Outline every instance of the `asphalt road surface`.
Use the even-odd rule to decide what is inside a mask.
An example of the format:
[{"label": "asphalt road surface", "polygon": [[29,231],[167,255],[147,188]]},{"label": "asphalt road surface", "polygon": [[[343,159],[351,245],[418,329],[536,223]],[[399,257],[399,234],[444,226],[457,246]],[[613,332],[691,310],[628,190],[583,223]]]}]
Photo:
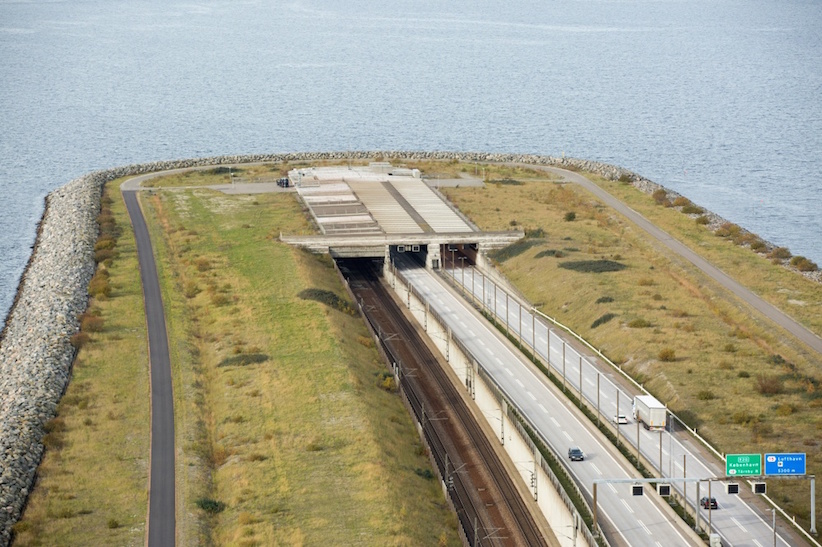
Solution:
[{"label": "asphalt road surface", "polygon": [[[557,395],[555,388],[516,350],[472,308],[456,295],[432,272],[409,263],[396,261],[401,274],[444,320],[455,337],[464,344],[511,401],[515,401],[520,413],[530,421],[546,443],[562,458],[570,446],[579,446],[586,454],[585,461],[569,463],[568,469],[591,499],[594,479],[629,479],[638,475],[617,454],[614,448],[595,432],[593,426],[567,405],[567,399]],[[609,486],[601,489],[598,501],[599,517],[609,522],[614,533],[609,537],[613,545],[646,545],[659,547],[697,545],[699,541],[685,524],[667,511],[664,503],[653,493],[638,497],[632,495],[629,485]]]},{"label": "asphalt road surface", "polygon": [[[687,472],[687,477],[707,479],[724,476],[723,461],[706,459],[692,438],[683,431],[647,431],[632,419],[632,395],[622,390],[609,379],[611,375],[608,366],[599,368],[600,362],[583,354],[580,350],[564,340],[559,331],[531,313],[530,306],[522,305],[514,295],[510,295],[473,268],[446,269],[446,275],[456,283],[464,286],[466,294],[471,294],[515,336],[521,335],[522,342],[526,347],[535,348],[536,353],[551,366],[558,377],[578,393],[582,384],[582,395],[592,409],[598,409],[604,421],[611,421],[615,415],[625,415],[628,423],[618,427],[620,439],[641,450],[643,455],[663,477],[683,478]],[[711,532],[718,533],[727,544],[742,547],[789,546],[792,538],[779,533],[774,538],[770,515],[746,502],[742,496],[726,494],[722,482],[713,481],[711,496],[717,499],[720,509],[709,515],[705,509],[700,510],[701,523],[711,522]],[[672,487],[689,496],[689,504],[698,509],[698,497],[708,494],[708,482],[701,482],[701,493],[692,482],[685,490],[682,483],[674,483]],[[743,477],[735,481],[746,487]]]},{"label": "asphalt road surface", "polygon": [[151,405],[151,437],[149,487],[148,547],[163,547],[175,545],[175,462],[173,397],[167,334],[162,300],[152,247],[145,221],[134,191],[124,191],[123,196],[132,224],[136,241],[144,297],[149,347]]}]

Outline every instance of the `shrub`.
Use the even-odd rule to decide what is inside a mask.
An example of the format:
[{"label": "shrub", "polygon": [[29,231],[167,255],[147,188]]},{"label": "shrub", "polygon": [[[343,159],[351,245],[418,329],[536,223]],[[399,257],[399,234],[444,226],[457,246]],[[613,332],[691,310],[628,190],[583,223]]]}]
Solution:
[{"label": "shrub", "polygon": [[658,360],[665,362],[675,362],[676,358],[675,350],[671,348],[664,348],[659,351],[658,356]]},{"label": "shrub", "polygon": [[768,254],[768,258],[774,259],[778,259],[782,260],[791,258],[792,255],[788,249],[784,247],[776,247]]},{"label": "shrub", "polygon": [[774,395],[782,393],[784,390],[784,386],[782,380],[777,376],[759,375],[756,380],[756,388],[759,393],[765,395]]},{"label": "shrub", "polygon": [[777,354],[772,354],[765,360],[770,364],[778,366],[782,365],[786,362],[785,360],[781,355]]},{"label": "shrub", "polygon": [[416,468],[415,473],[419,476],[427,480],[431,480],[435,477],[430,469],[426,469]]},{"label": "shrub", "polygon": [[724,223],[716,230],[715,234],[720,237],[734,237],[740,235],[741,229],[738,225],[731,223]]},{"label": "shrub", "polygon": [[195,281],[187,281],[184,286],[183,292],[185,297],[189,299],[193,298],[202,291],[201,290]]},{"label": "shrub", "polygon": [[750,243],[750,247],[753,251],[760,252],[764,251],[766,248],[766,244],[760,239],[756,239]]},{"label": "shrub", "polygon": [[525,238],[544,238],[546,235],[545,231],[541,228],[537,228],[533,229],[525,229]]},{"label": "shrub", "polygon": [[489,256],[493,259],[499,262],[503,262],[519,255],[523,253],[529,249],[542,243],[542,241],[537,239],[523,239],[503,248],[489,252]]},{"label": "shrub", "polygon": [[251,364],[262,363],[269,359],[269,355],[258,353],[251,353],[249,354],[243,354],[231,356],[224,359],[217,365],[218,367],[233,366],[246,366]]},{"label": "shrub", "polygon": [[115,519],[114,518],[110,518],[107,522],[107,527],[110,529],[116,529],[120,527],[120,523]]},{"label": "shrub", "polygon": [[657,204],[662,205],[668,203],[667,192],[662,188],[656,190],[652,193],[652,197]]},{"label": "shrub", "polygon": [[104,322],[103,318],[86,313],[82,316],[81,321],[81,330],[88,332],[102,332],[104,327]]},{"label": "shrub", "polygon": [[88,291],[90,296],[98,298],[108,298],[111,294],[111,288],[109,284],[109,277],[107,271],[98,269],[98,270],[89,282]]},{"label": "shrub", "polygon": [[567,222],[574,221],[576,218],[576,213],[572,211],[568,211],[570,212],[566,212],[564,216],[564,220]]},{"label": "shrub", "polygon": [[738,377],[741,378],[749,378],[751,374],[744,370],[743,370],[738,373]]},{"label": "shrub", "polygon": [[199,272],[203,272],[207,271],[211,269],[211,265],[209,260],[205,258],[198,258],[195,262],[196,267]]},{"label": "shrub", "polygon": [[723,348],[723,351],[729,353],[734,353],[738,350],[737,349],[736,345],[732,343],[726,343]]},{"label": "shrub", "polygon": [[114,249],[103,249],[95,251],[94,258],[95,262],[99,264],[100,263],[109,262],[115,257],[116,253]]},{"label": "shrub", "polygon": [[811,271],[816,271],[818,268],[817,264],[806,258],[802,256],[795,256],[790,260],[790,264],[795,267],[800,271],[806,272]]},{"label": "shrub", "polygon": [[642,318],[638,318],[633,320],[628,323],[628,327],[633,328],[647,328],[651,326],[650,322]]},{"label": "shrub", "polygon": [[642,278],[638,280],[638,285],[641,286],[651,286],[655,285],[654,279],[646,277]]},{"label": "shrub", "polygon": [[600,303],[609,303],[614,301],[613,297],[607,296],[602,296],[595,301],[595,303],[599,304]]},{"label": "shrub", "polygon": [[702,390],[697,393],[697,399],[703,401],[716,399],[715,395],[712,391],[708,390]]},{"label": "shrub", "polygon": [[710,223],[710,219],[705,215],[701,215],[695,219],[696,224],[701,225],[707,225]]},{"label": "shrub", "polygon": [[392,373],[388,371],[382,371],[377,374],[377,385],[382,389],[388,392],[392,393],[396,391],[396,384]]},{"label": "shrub", "polygon": [[672,205],[678,207],[690,205],[691,205],[691,203],[689,199],[684,197],[685,196],[679,196],[674,199]]},{"label": "shrub", "polygon": [[625,184],[632,182],[632,178],[630,174],[626,173],[623,173],[619,176],[618,181]]},{"label": "shrub", "polygon": [[591,324],[591,328],[593,329],[601,325],[606,323],[615,317],[617,315],[609,312],[604,314],[598,318]]},{"label": "shrub", "polygon": [[222,512],[226,507],[225,503],[209,498],[199,498],[196,502],[197,507],[208,513],[215,514]]},{"label": "shrub", "polygon": [[79,332],[74,334],[70,337],[70,343],[75,349],[79,350],[83,347],[90,341],[90,337],[87,333],[83,332]]},{"label": "shrub", "polygon": [[621,263],[609,260],[588,260],[586,261],[568,261],[560,263],[559,267],[579,272],[594,273],[614,272],[624,270],[627,266]]},{"label": "shrub", "polygon": [[541,251],[535,255],[535,258],[540,258],[550,256],[561,258],[563,256],[562,252],[552,249],[548,249]]},{"label": "shrub", "polygon": [[212,294],[210,299],[212,304],[216,306],[224,306],[230,304],[231,300],[226,294]]},{"label": "shrub", "polygon": [[307,300],[313,300],[322,303],[349,315],[354,315],[356,311],[349,302],[341,298],[334,292],[322,289],[313,288],[309,288],[298,293],[298,297]]},{"label": "shrub", "polygon": [[701,215],[704,213],[704,209],[698,206],[692,204],[688,204],[681,209],[682,214],[696,214]]}]

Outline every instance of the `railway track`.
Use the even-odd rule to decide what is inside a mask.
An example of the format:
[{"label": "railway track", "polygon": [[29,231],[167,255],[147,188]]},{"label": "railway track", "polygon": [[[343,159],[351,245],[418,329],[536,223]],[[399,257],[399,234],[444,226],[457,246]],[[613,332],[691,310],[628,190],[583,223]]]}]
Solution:
[{"label": "railway track", "polygon": [[379,278],[379,266],[368,260],[346,260],[338,263],[373,330],[379,334],[381,344],[396,368],[401,389],[420,426],[459,520],[467,545],[548,545],[542,533],[496,452],[434,354]]}]

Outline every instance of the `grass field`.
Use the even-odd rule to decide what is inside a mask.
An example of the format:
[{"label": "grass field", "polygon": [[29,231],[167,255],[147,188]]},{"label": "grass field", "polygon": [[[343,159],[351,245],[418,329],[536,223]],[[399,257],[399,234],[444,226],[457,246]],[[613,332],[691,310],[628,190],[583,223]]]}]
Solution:
[{"label": "grass field", "polygon": [[[375,377],[384,368],[360,319],[342,307],[300,297],[307,288],[348,300],[329,259],[297,251],[277,242],[278,233],[313,233],[294,197],[286,193],[231,197],[204,189],[170,190],[142,197],[156,254],[166,306],[174,384],[177,445],[178,539],[180,545],[364,544],[410,545],[457,544],[456,524],[435,481],[422,478],[429,465],[399,397],[378,387]],[[442,189],[477,225],[486,230],[524,229],[529,238],[493,256],[500,269],[533,302],[590,341],[725,452],[808,452],[810,474],[822,471],[819,449],[822,436],[822,363],[792,339],[770,331],[768,324],[690,265],[650,243],[640,231],[577,187],[530,169],[430,161],[408,165],[442,177],[485,174],[487,187]],[[148,439],[148,378],[142,298],[133,239],[119,194],[111,202],[111,214],[123,231],[112,254],[101,255],[111,293],[92,298],[85,342],[76,360],[73,378],[46,439],[47,451],[24,517],[16,526],[15,545],[143,544],[145,531]],[[630,186],[587,176],[816,332],[822,332],[819,286],[749,250],[716,236],[674,208],[662,207]],[[807,489],[770,481],[769,492],[790,512],[806,523],[809,512]],[[228,175],[220,171],[158,180],[158,187],[226,184]],[[255,179],[280,176],[291,166],[251,166],[239,176]]]},{"label": "grass field", "polygon": [[[125,229],[116,244],[117,257],[101,267],[109,274],[110,296],[99,295],[91,300],[88,315],[97,319],[84,321],[89,338],[75,360],[72,379],[58,407],[58,416],[50,422],[45,440],[46,453],[38,469],[38,478],[22,519],[16,524],[14,545],[144,545],[147,496],[149,434],[148,376],[145,319],[134,240],[130,229]],[[128,226],[128,219],[115,182],[110,184],[107,194],[114,196],[109,206],[118,226]]]},{"label": "grass field", "polygon": [[[787,336],[773,333],[766,322],[689,264],[649,243],[644,234],[579,188],[528,170],[485,165],[487,187],[444,189],[444,193],[484,230],[523,228],[531,237],[495,255],[500,270],[540,309],[567,325],[605,353],[724,452],[808,452],[810,474],[822,470],[819,448],[822,432],[822,366],[817,357]],[[656,206],[651,197],[625,185],[591,177],[662,227],[687,242],[720,267],[819,332],[820,287],[747,249],[715,236],[675,209]],[[789,512],[804,520],[810,515],[807,489],[771,480],[769,490]],[[466,167],[452,164],[456,173]],[[788,299],[807,305],[790,305]]]},{"label": "grass field", "polygon": [[[455,522],[437,481],[429,479],[430,463],[398,394],[379,388],[377,379],[384,366],[361,319],[343,306],[332,307],[298,295],[307,288],[338,295],[340,302],[349,302],[330,259],[290,248],[276,241],[278,233],[312,233],[293,195],[228,196],[207,190],[169,191],[141,198],[152,236],[166,308],[174,387],[177,448],[178,544],[183,545],[458,545]],[[46,443],[48,447],[25,517],[17,524],[15,545],[138,545],[144,542],[147,500],[148,382],[143,306],[133,241],[120,196],[111,205],[123,234],[108,261],[110,296],[92,300],[91,313],[102,318],[103,332],[92,332],[75,363],[75,374]]]},{"label": "grass field", "polygon": [[[204,467],[210,472],[204,481],[193,479],[186,487],[185,511],[199,515],[197,543],[248,545],[295,544],[381,544],[412,545],[456,542],[455,525],[436,482],[421,478],[414,470],[429,467],[412,425],[396,394],[379,389],[375,378],[384,367],[359,317],[297,296],[309,287],[330,291],[347,300],[330,259],[297,251],[276,241],[277,234],[306,232],[310,230],[292,195],[232,196],[202,191],[157,194],[147,201],[167,252],[160,253],[173,311],[185,334],[170,336],[180,344],[181,363],[190,362],[192,375],[180,370],[180,392],[188,392],[181,401],[198,423],[179,440],[183,451],[181,466]],[[211,513],[202,506],[222,511]]]}]

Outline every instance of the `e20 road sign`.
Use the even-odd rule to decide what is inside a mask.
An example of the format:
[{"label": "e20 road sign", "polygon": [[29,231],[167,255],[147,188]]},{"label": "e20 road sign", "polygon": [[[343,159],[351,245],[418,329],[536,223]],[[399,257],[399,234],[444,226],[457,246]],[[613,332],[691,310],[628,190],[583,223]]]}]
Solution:
[{"label": "e20 road sign", "polygon": [[726,454],[726,476],[758,476],[762,474],[761,462],[762,458],[762,454]]},{"label": "e20 road sign", "polygon": [[765,454],[765,475],[806,475],[806,453],[772,453],[770,454]]}]

